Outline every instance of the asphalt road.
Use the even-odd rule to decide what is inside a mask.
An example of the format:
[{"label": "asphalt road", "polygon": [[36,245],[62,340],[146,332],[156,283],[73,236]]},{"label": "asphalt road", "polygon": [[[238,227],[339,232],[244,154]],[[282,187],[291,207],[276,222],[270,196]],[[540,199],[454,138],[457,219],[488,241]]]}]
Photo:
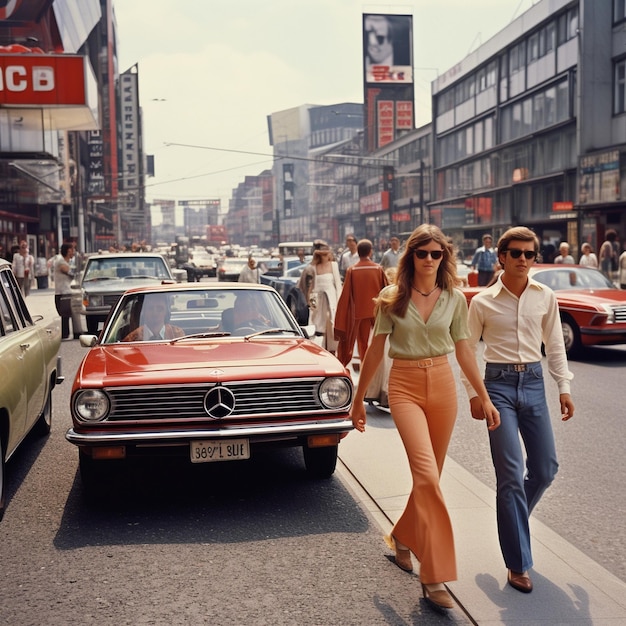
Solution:
[{"label": "asphalt road", "polygon": [[113,473],[110,485],[93,503],[84,498],[77,466],[77,450],[63,438],[70,423],[68,409],[71,380],[84,350],[74,340],[61,345],[67,379],[53,394],[53,429],[47,439],[30,438],[8,464],[8,505],[0,527],[0,624],[20,625],[122,624],[315,625],[347,625],[470,624],[459,608],[442,618],[423,602],[417,576],[406,574],[389,561],[379,525],[336,475],[328,481],[312,481],[306,477],[300,451],[289,450],[259,456],[248,462],[199,465],[144,463],[119,476]]}]

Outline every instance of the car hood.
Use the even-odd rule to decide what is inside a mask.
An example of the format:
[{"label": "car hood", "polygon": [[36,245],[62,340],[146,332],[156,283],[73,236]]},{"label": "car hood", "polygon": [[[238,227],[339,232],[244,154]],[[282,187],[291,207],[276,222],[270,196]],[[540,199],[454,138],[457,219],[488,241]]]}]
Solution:
[{"label": "car hood", "polygon": [[560,303],[570,302],[573,304],[579,304],[584,303],[591,306],[599,307],[602,305],[609,305],[618,306],[626,304],[626,290],[612,289],[565,289],[554,291]]},{"label": "car hood", "polygon": [[245,380],[281,377],[287,378],[326,375],[346,375],[347,371],[335,357],[312,342],[302,339],[276,339],[254,338],[248,341],[239,338],[227,341],[203,340],[180,341],[173,344],[167,343],[114,344],[97,346],[89,350],[78,370],[75,384],[88,387],[148,384],[163,385],[226,380]]},{"label": "car hood", "polygon": [[127,277],[123,279],[109,279],[105,280],[97,279],[88,281],[82,283],[81,288],[85,291],[91,293],[106,293],[110,292],[115,293],[122,293],[132,288],[149,285],[155,283],[159,284],[164,280],[174,280],[170,279],[152,277],[138,278]]}]

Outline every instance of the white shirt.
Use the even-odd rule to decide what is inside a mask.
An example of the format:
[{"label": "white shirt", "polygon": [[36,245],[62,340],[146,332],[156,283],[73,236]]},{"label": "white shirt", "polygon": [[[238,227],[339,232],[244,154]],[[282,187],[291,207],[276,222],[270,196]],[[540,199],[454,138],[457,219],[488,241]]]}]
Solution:
[{"label": "white shirt", "polygon": [[[570,393],[570,380],[574,377],[568,367],[558,306],[554,292],[545,286],[529,278],[527,286],[519,298],[506,288],[499,277],[495,284],[485,289],[471,299],[469,308],[468,321],[470,335],[469,344],[475,350],[482,335],[485,347],[483,357],[487,363],[506,363],[513,364],[538,362],[542,360],[541,343],[545,344],[549,373],[556,382],[560,393]],[[470,398],[478,395],[461,372],[462,381]]]},{"label": "white shirt", "polygon": [[350,267],[358,262],[360,257],[359,258],[358,252],[353,253],[349,251],[351,250],[346,250],[342,255],[340,259],[340,265],[339,263],[340,270],[344,272]]}]

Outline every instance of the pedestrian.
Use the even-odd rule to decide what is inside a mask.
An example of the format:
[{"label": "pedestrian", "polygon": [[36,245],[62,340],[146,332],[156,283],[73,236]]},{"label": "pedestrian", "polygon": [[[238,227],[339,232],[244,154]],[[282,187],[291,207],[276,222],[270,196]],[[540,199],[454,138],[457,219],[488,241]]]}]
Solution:
[{"label": "pedestrian", "polygon": [[620,256],[618,262],[618,280],[620,289],[626,289],[626,248]]},{"label": "pedestrian", "polygon": [[314,325],[316,329],[316,335],[321,346],[332,352],[336,351],[337,344],[333,331],[339,296],[342,286],[338,264],[334,259],[331,249],[326,242],[317,239],[314,243],[314,253],[310,264],[302,273],[298,286],[303,293],[309,306],[309,323]]},{"label": "pedestrian", "polygon": [[594,268],[598,268],[598,260],[596,254],[592,251],[592,247],[588,242],[584,242],[581,246],[581,255],[579,261],[579,265]]},{"label": "pedestrian", "polygon": [[562,242],[559,246],[559,254],[554,260],[554,264],[569,264],[574,265],[575,261],[573,257],[570,253],[570,245],[566,242]]},{"label": "pedestrian", "polygon": [[[504,269],[496,283],[474,296],[469,307],[470,346],[475,351],[481,338],[484,345],[485,385],[493,402],[500,414],[501,424],[498,429],[489,431],[491,453],[497,479],[496,498],[498,532],[501,549],[508,572],[507,579],[510,586],[522,592],[531,592],[533,587],[528,571],[533,565],[530,541],[529,516],[556,475],[558,466],[549,410],[547,405],[541,360],[543,344],[550,374],[557,383],[562,421],[569,420],[574,414],[574,406],[570,393],[571,374],[568,369],[558,305],[553,290],[527,276],[538,254],[539,241],[534,232],[525,227],[513,227],[502,235],[497,245],[499,261]],[[481,420],[483,412],[482,390],[463,378],[469,396],[472,417]],[[526,449],[524,454],[520,442],[520,435]]]},{"label": "pedestrian", "polygon": [[395,283],[385,288],[376,301],[376,319],[372,342],[366,354],[352,406],[351,416],[355,429],[365,431],[366,415],[363,402],[366,389],[384,355],[387,340],[392,361],[388,387],[390,411],[406,450],[412,477],[412,488],[405,509],[385,541],[395,552],[395,563],[403,570],[412,571],[411,551],[420,562],[420,579],[425,600],[438,609],[452,608],[454,604],[443,583],[457,578],[453,530],[440,485],[440,479],[458,408],[455,378],[447,355],[455,351],[457,361],[480,395],[482,416],[490,430],[498,427],[499,416],[481,379],[477,364],[468,342],[467,306],[464,294],[457,287],[456,262],[453,249],[439,228],[430,224],[423,224],[412,233],[400,259]]},{"label": "pedestrian", "polygon": [[74,275],[71,269],[71,261],[75,253],[74,244],[62,243],[60,254],[55,261],[54,268],[55,302],[56,309],[61,318],[62,324],[62,339],[70,339],[69,323],[72,316],[71,299],[72,295],[71,284]]},{"label": "pedestrian", "polygon": [[599,262],[602,273],[612,281],[614,278],[614,274],[617,270],[617,265],[619,250],[619,246],[617,242],[617,232],[613,229],[608,229],[605,234],[605,240],[602,244],[599,251]]},{"label": "pedestrian", "polygon": [[247,265],[243,267],[240,273],[238,278],[238,282],[243,282],[260,284],[260,278],[261,272],[255,259],[251,255],[248,259]]},{"label": "pedestrian", "polygon": [[383,253],[381,260],[381,265],[384,270],[397,267],[400,254],[400,239],[396,236],[390,236],[389,243],[390,247]]},{"label": "pedestrian", "polygon": [[34,274],[34,257],[30,254],[27,240],[20,241],[18,250],[14,253],[12,263],[12,269],[22,293],[26,298],[30,293],[30,287]]},{"label": "pedestrian", "polygon": [[354,234],[347,234],[345,241],[346,248],[341,255],[339,261],[340,276],[344,280],[347,269],[359,261],[359,256],[357,250],[357,240]]},{"label": "pedestrian", "polygon": [[493,237],[489,234],[484,234],[482,238],[483,245],[477,248],[471,262],[471,268],[478,271],[478,286],[486,286],[493,276],[495,265],[497,261],[497,255],[492,246]]},{"label": "pedestrian", "polygon": [[357,344],[359,359],[364,359],[368,344],[370,333],[373,326],[375,317],[374,308],[374,299],[388,283],[385,273],[381,266],[370,259],[373,249],[372,241],[363,238],[357,243],[358,262],[347,269],[344,284],[338,301],[334,332],[335,338],[338,342],[337,351],[337,357],[346,366],[352,361],[355,340]]}]

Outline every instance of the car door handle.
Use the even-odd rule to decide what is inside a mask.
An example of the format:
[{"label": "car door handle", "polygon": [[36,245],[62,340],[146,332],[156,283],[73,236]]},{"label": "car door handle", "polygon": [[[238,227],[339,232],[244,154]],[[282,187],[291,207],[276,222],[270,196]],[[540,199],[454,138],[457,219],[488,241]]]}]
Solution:
[{"label": "car door handle", "polygon": [[21,351],[25,351],[30,348],[30,344],[28,343],[24,343],[20,344]]}]

